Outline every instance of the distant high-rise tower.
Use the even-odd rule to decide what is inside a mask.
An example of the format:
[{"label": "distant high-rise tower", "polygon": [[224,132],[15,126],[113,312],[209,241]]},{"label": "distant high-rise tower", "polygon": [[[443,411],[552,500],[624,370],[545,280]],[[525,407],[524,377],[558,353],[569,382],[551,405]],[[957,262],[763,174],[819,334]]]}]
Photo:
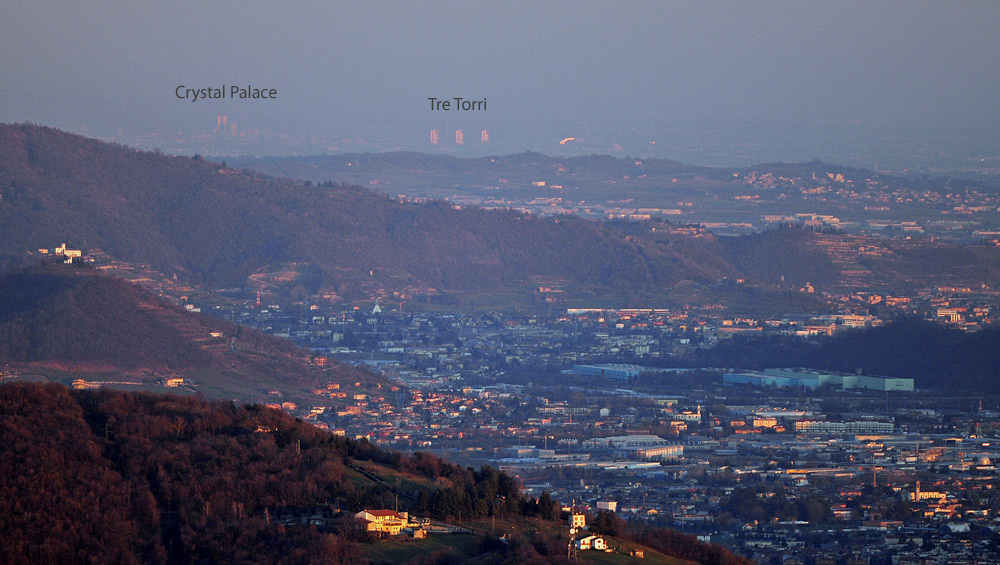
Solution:
[{"label": "distant high-rise tower", "polygon": [[218,133],[222,128],[222,124],[223,116],[221,115],[217,115],[217,124],[215,130]]},{"label": "distant high-rise tower", "polygon": [[430,131],[430,143],[433,144],[438,144],[438,131],[437,129],[433,129],[431,130]]},{"label": "distant high-rise tower", "polygon": [[464,142],[464,136],[462,130],[456,130],[455,135],[455,143],[460,145],[465,143]]},{"label": "distant high-rise tower", "polygon": [[481,131],[481,143],[488,143],[490,138],[489,136],[489,132],[485,129]]}]

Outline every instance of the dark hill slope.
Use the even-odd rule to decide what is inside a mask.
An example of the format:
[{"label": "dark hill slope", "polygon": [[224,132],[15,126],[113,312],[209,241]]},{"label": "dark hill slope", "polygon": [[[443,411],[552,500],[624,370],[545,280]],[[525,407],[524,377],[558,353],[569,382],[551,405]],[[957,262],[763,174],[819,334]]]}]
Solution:
[{"label": "dark hill slope", "polygon": [[262,389],[281,389],[287,398],[299,400],[316,388],[329,382],[374,384],[377,378],[347,365],[320,368],[310,364],[310,354],[285,341],[227,322],[186,311],[140,287],[86,268],[58,264],[37,266],[0,277],[0,362],[13,365],[20,372],[59,375],[58,371],[72,372],[72,378],[101,373],[103,380],[123,380],[154,383],[164,375],[188,377],[197,383],[197,390],[213,397],[259,399]]},{"label": "dark hill slope", "polygon": [[841,274],[826,252],[818,247],[816,234],[805,229],[793,228],[783,228],[745,236],[720,238],[719,242],[722,256],[735,266],[738,271],[749,279],[764,284],[787,288],[797,289],[807,282],[821,288],[826,287],[837,281]]},{"label": "dark hill slope", "polygon": [[797,338],[746,339],[738,337],[710,349],[701,350],[686,360],[693,366],[720,366],[741,369],[760,369],[798,366],[853,373],[859,367],[865,374],[912,378],[917,388],[995,391],[1000,380],[1000,330],[991,327],[973,334],[915,318],[904,318],[881,327],[842,332],[819,343],[813,343]]},{"label": "dark hill slope", "polygon": [[[210,363],[210,355],[184,336],[177,324],[170,324],[168,312],[180,319],[186,316],[163,300],[122,280],[73,269],[53,266],[8,274],[0,279],[0,358],[5,362],[55,361],[70,364],[101,366],[123,370],[152,369],[165,371],[185,369]],[[208,337],[210,330],[207,324],[199,324],[200,333]]]},{"label": "dark hill slope", "polygon": [[241,284],[253,273],[292,262],[305,263],[320,271],[318,284],[341,294],[356,292],[373,281],[390,289],[418,286],[460,290],[489,290],[521,287],[538,277],[557,278],[577,287],[655,293],[683,279],[712,280],[735,273],[706,243],[694,252],[678,253],[671,247],[625,237],[611,226],[572,218],[539,219],[512,212],[457,209],[442,204],[416,205],[398,203],[357,187],[338,185],[310,187],[228,169],[202,159],[164,156],[95,141],[48,128],[29,125],[0,125],[0,253],[17,254],[67,241],[71,247],[98,248],[122,260],[147,263],[168,274],[176,272],[213,285]]}]

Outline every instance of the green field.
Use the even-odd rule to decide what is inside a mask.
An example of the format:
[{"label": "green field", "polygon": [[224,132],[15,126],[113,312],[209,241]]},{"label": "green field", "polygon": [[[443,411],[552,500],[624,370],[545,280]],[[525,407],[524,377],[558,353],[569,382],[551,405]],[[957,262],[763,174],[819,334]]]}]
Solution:
[{"label": "green field", "polygon": [[[608,553],[590,550],[576,552],[579,560],[587,563],[610,564],[626,563],[643,564],[689,565],[693,562],[668,556],[635,543],[610,537],[605,537],[609,547],[617,549],[612,553]],[[638,547],[644,551],[644,558],[641,559],[629,556],[629,551]]]},{"label": "green field", "polygon": [[364,548],[364,554],[375,564],[388,564],[409,563],[420,560],[434,553],[449,553],[454,552],[456,556],[466,557],[467,562],[476,562],[477,558],[471,557],[478,537],[470,534],[434,534],[422,540],[415,540],[411,538],[401,536],[384,541],[377,541]]}]

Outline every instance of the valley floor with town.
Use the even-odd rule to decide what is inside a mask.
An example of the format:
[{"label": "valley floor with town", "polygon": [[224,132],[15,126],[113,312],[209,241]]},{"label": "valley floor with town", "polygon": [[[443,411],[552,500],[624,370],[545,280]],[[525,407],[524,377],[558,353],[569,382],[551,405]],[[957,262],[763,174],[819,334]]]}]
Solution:
[{"label": "valley floor with town", "polygon": [[[529,495],[547,494],[567,505],[591,511],[613,510],[623,518],[670,526],[728,546],[761,562],[860,563],[930,563],[989,562],[999,559],[1000,500],[995,462],[1000,455],[1000,397],[921,390],[910,379],[795,368],[737,372],[715,367],[672,368],[656,362],[741,332],[826,333],[880,322],[874,316],[848,315],[752,321],[652,310],[576,310],[544,315],[432,313],[403,313],[370,304],[347,308],[335,316],[300,306],[298,310],[272,306],[227,312],[225,316],[313,347],[318,364],[332,358],[367,367],[397,384],[348,395],[335,384],[312,391],[316,401],[308,407],[284,402],[278,391],[261,391],[266,400],[338,433],[407,451],[429,451],[468,466],[495,465],[519,478]],[[330,398],[349,401],[344,409],[325,408]]]}]

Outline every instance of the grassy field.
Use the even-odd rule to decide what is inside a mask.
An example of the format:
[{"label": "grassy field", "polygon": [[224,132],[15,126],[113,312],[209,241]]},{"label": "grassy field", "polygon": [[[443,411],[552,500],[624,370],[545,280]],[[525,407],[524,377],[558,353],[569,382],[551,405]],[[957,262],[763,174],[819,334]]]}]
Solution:
[{"label": "grassy field", "polygon": [[[633,542],[608,536],[603,536],[609,547],[616,549],[612,554],[590,550],[577,552],[578,561],[588,563],[608,564],[621,563],[675,565],[693,565],[693,562],[665,555]],[[566,535],[566,528],[564,522],[554,522],[535,518],[493,521],[487,517],[464,522],[463,526],[469,527],[479,532],[514,533],[528,534],[529,538],[536,531],[552,536]],[[644,559],[638,559],[629,555],[632,549],[643,549]],[[582,533],[575,537],[581,537]]]},{"label": "grassy field", "polygon": [[354,461],[355,464],[379,477],[383,480],[390,484],[394,484],[398,481],[400,488],[407,492],[415,493],[423,490],[432,491],[436,488],[450,488],[452,485],[451,481],[440,477],[433,481],[424,477],[411,475],[368,461]]},{"label": "grassy field", "polygon": [[[364,553],[375,564],[386,564],[409,563],[420,560],[434,553],[448,553],[453,552],[459,556],[469,556],[473,553],[478,537],[470,534],[435,534],[421,540],[417,540],[400,536],[389,540],[376,542],[364,548]],[[476,557],[468,557],[467,561],[471,563],[476,561]]]},{"label": "grassy field", "polygon": [[[608,564],[630,563],[637,564],[690,565],[694,563],[692,562],[665,555],[635,543],[610,537],[605,537],[609,547],[617,549],[612,553],[607,553],[590,550],[577,552],[578,560],[589,563]],[[644,558],[640,559],[630,556],[628,552],[637,548],[642,549],[644,553]]]}]

